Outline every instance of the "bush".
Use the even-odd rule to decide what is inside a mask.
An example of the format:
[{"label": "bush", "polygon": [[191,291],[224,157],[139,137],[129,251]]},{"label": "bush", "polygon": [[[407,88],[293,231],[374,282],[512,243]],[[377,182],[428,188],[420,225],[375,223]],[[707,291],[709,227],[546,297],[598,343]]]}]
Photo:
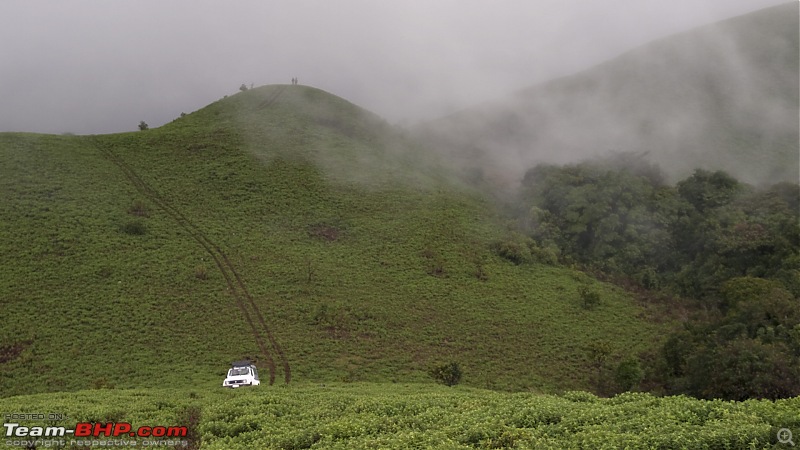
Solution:
[{"label": "bush", "polygon": [[636,358],[629,358],[622,361],[617,367],[615,374],[615,381],[620,390],[625,391],[629,391],[638,387],[644,376],[644,372],[638,359]]},{"label": "bush", "polygon": [[140,217],[147,217],[148,215],[147,207],[144,201],[140,200],[135,200],[132,204],[128,210],[129,214]]},{"label": "bush", "polygon": [[144,121],[140,121],[139,125],[138,126],[140,130],[140,131],[144,131],[149,129],[149,128],[148,124]]},{"label": "bush", "polygon": [[444,261],[437,251],[433,250],[431,247],[427,247],[422,251],[422,256],[428,260],[428,266],[426,270],[428,274],[437,277],[446,277],[447,275],[444,265]]},{"label": "bush", "polygon": [[585,286],[581,286],[578,290],[582,303],[582,307],[585,309],[592,309],[596,307],[601,303],[601,299],[600,294],[596,291]]},{"label": "bush", "polygon": [[131,221],[123,225],[121,228],[124,233],[131,235],[144,235],[146,232],[146,228],[144,224],[140,221],[136,220],[137,221]]},{"label": "bush", "polygon": [[532,261],[532,257],[529,245],[523,238],[512,236],[501,241],[495,242],[492,246],[492,251],[499,256],[518,265],[528,263]]},{"label": "bush", "polygon": [[435,367],[430,370],[429,374],[436,382],[450,386],[456,385],[460,382],[462,375],[461,369],[457,363],[451,361],[451,363]]},{"label": "bush", "polygon": [[550,247],[540,247],[539,245],[532,241],[529,246],[529,248],[532,260],[542,264],[554,266],[558,264],[558,255],[557,250]]},{"label": "bush", "polygon": [[200,265],[196,267],[194,271],[196,279],[204,280],[208,279],[208,273],[207,269],[204,265]]},{"label": "bush", "polygon": [[635,276],[636,281],[643,287],[650,290],[658,290],[661,286],[660,280],[657,272],[651,267],[646,267],[639,271]]}]

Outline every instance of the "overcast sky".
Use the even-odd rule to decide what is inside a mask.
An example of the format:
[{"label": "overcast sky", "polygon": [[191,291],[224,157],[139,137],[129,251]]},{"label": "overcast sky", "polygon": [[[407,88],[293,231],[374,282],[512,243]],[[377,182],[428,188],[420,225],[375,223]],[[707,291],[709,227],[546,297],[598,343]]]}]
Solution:
[{"label": "overcast sky", "polygon": [[0,131],[29,131],[51,133],[104,133],[136,130],[141,119],[156,127],[235,92],[242,83],[259,85],[289,82],[295,75],[302,83],[324,89],[371,110],[393,122],[411,122],[438,117],[549,79],[573,73],[657,38],[780,3],[785,0],[609,0],[601,1],[551,0],[425,0],[403,1],[355,0],[218,1],[202,0],[0,0]]}]

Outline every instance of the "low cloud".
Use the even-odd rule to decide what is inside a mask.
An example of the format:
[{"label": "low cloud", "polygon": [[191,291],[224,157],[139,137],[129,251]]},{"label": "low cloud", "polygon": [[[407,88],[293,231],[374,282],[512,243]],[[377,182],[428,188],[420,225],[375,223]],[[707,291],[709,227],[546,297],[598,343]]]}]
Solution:
[{"label": "low cloud", "polygon": [[0,74],[0,131],[103,133],[135,130],[140,119],[156,127],[186,112],[198,109],[245,84],[287,83],[295,75],[304,84],[317,86],[372,110],[391,121],[413,122],[436,118],[531,85],[589,67],[648,40],[717,20],[778,3],[772,0],[679,1],[671,2],[616,0],[610,2],[570,4],[553,0],[488,2],[447,0],[430,2],[375,2],[371,1],[311,2],[244,1],[226,2],[177,0],[171,1],[110,2],[102,0],[84,0],[45,4],[23,0],[6,0],[0,4],[0,38],[5,43]]}]

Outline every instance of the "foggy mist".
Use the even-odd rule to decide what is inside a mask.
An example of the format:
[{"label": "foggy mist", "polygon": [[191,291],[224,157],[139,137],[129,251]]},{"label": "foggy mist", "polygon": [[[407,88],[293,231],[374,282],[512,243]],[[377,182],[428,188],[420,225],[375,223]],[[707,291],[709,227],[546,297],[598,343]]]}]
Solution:
[{"label": "foggy mist", "polygon": [[408,124],[440,117],[558,77],[575,73],[660,37],[783,2],[774,0],[650,1],[567,2],[552,0],[488,2],[449,0],[445,1],[383,2],[352,0],[333,2],[292,2],[258,1],[219,2],[186,0],[122,2],[82,0],[48,3],[24,0],[4,0],[0,5],[0,36],[3,46],[0,74],[0,131],[99,133],[134,131],[141,119],[154,128],[236,91],[239,85],[285,83],[297,76],[301,84],[319,87],[371,110],[390,121]]},{"label": "foggy mist", "polygon": [[688,176],[695,168],[724,169],[745,182],[756,184],[799,180],[800,112],[798,90],[800,85],[798,3],[787,3],[656,40],[582,72],[522,90],[425,125],[424,130],[436,139],[435,146],[450,149],[451,158],[468,169],[479,170],[499,183],[513,185],[527,168],[542,162],[563,164],[616,152],[630,152],[644,155],[661,166],[673,180]]}]

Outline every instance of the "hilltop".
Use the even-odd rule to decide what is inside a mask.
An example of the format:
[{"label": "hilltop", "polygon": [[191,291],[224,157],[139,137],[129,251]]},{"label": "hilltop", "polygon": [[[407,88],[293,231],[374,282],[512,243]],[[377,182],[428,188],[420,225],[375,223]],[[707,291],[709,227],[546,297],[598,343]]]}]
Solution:
[{"label": "hilltop", "polygon": [[798,3],[792,2],[730,19],[655,41],[581,72],[516,92],[507,98],[480,105],[426,125],[422,131],[439,146],[450,148],[453,159],[461,159],[466,167],[509,183],[521,177],[523,171],[539,162],[564,163],[605,154],[610,151],[647,154],[650,160],[659,164],[676,180],[684,177],[696,168],[723,169],[749,184],[783,181],[796,182],[800,177],[798,115],[800,72],[798,65],[799,44]]},{"label": "hilltop", "polygon": [[[371,113],[338,97],[310,87],[275,85],[239,92],[155,130],[99,136],[66,136],[0,133],[0,237],[0,296],[5,316],[0,331],[0,393],[9,395],[94,388],[144,388],[169,385],[218,386],[229,361],[250,357],[262,368],[265,380],[276,384],[332,381],[429,382],[429,368],[453,360],[462,366],[465,385],[542,392],[597,387],[592,345],[606,342],[610,361],[654,350],[671,325],[650,320],[652,313],[624,291],[571,269],[540,262],[519,265],[498,255],[495,245],[516,239],[489,200],[462,184],[435,156]],[[581,307],[581,287],[599,292],[603,304],[592,310]]]}]

